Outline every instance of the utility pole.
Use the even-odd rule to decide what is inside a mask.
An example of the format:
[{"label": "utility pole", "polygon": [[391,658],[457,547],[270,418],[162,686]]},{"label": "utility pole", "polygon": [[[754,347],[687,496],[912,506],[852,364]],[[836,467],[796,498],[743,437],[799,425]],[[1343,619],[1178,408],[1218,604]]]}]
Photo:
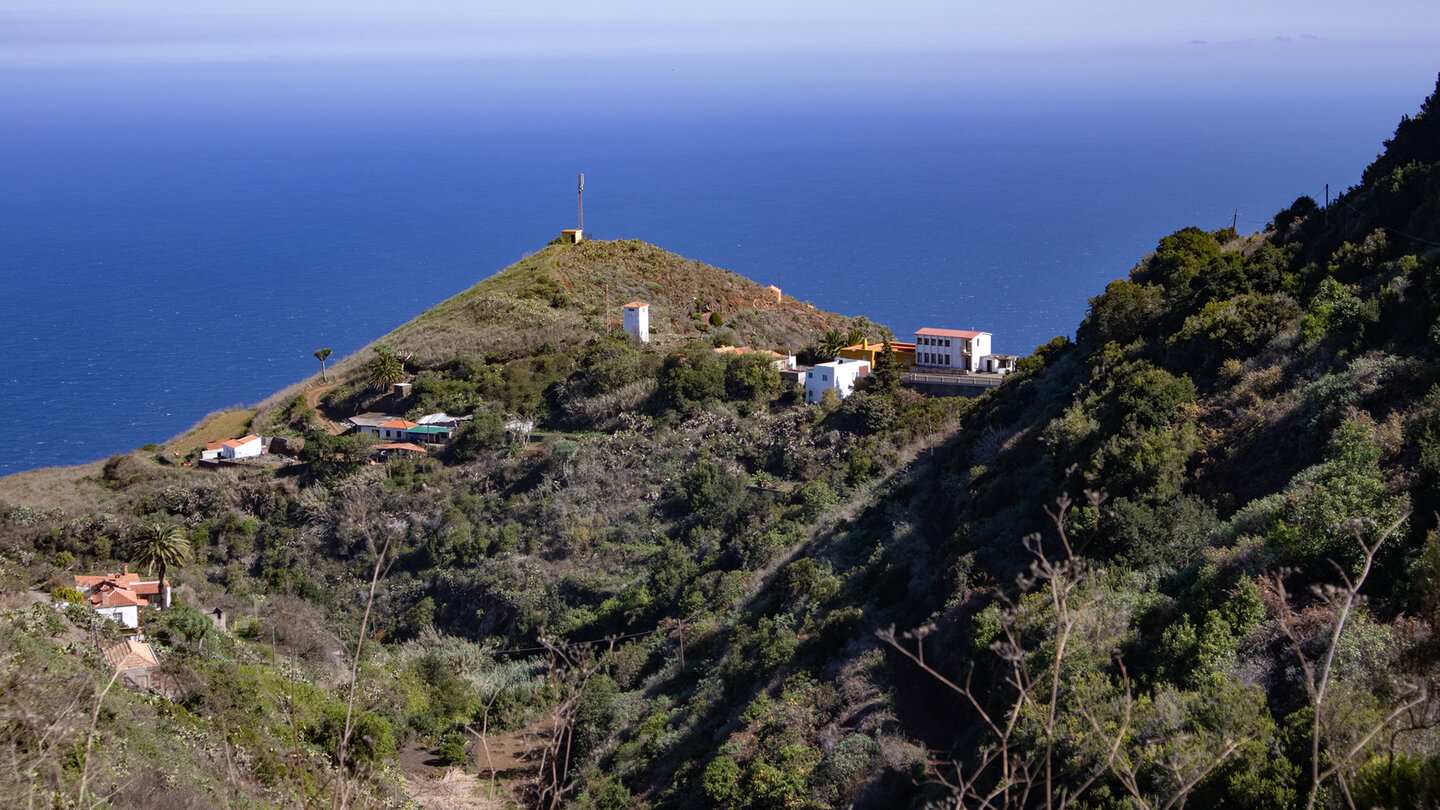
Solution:
[{"label": "utility pole", "polygon": [[1325,197],[1324,220],[1324,225],[1328,228],[1328,210],[1330,202],[1330,188],[1328,182],[1325,185]]},{"label": "utility pole", "polygon": [[1238,223],[1238,207],[1234,212],[1232,219],[1232,231],[1236,230]]},{"label": "utility pole", "polygon": [[578,175],[578,188],[577,192],[578,206],[578,227],[583,233],[583,201],[584,175],[583,172]]}]

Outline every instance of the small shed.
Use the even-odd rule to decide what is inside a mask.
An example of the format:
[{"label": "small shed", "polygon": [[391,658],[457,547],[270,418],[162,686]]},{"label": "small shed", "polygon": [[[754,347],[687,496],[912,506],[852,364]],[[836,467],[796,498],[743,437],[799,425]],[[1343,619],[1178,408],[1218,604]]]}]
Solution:
[{"label": "small shed", "polygon": [[782,289],[775,285],[766,285],[765,290],[772,296],[776,304],[781,303],[782,299]]},{"label": "small shed", "polygon": [[583,231],[580,229],[566,229],[561,231],[561,243],[576,244],[583,241]]},{"label": "small shed", "polygon": [[641,343],[649,343],[649,318],[648,303],[639,301],[633,301],[624,305],[623,320],[623,326],[625,330],[635,336]]}]

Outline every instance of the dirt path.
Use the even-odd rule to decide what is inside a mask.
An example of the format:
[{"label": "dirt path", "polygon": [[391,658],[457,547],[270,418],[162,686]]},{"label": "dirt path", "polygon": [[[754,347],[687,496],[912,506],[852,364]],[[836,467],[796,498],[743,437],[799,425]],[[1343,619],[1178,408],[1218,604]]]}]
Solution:
[{"label": "dirt path", "polygon": [[[440,765],[433,750],[420,745],[409,745],[400,752],[400,765],[405,774],[402,782],[407,794],[425,810],[452,808],[463,810],[495,810],[520,806],[521,795],[537,776],[541,750],[550,737],[553,726],[549,717],[514,732],[489,735],[484,746],[477,735],[472,735],[469,746],[470,765],[467,769]],[[495,788],[492,795],[491,780],[493,770]]]},{"label": "dirt path", "polygon": [[339,383],[327,383],[305,390],[305,401],[309,407],[316,410],[317,417],[328,433],[332,435],[340,435],[346,431],[345,426],[327,419],[318,407],[319,402],[325,393],[336,387]]},{"label": "dirt path", "polygon": [[404,776],[401,782],[408,796],[424,810],[502,810],[515,806],[505,794],[493,797],[488,795],[489,787],[488,782],[457,768],[450,768],[437,778]]}]

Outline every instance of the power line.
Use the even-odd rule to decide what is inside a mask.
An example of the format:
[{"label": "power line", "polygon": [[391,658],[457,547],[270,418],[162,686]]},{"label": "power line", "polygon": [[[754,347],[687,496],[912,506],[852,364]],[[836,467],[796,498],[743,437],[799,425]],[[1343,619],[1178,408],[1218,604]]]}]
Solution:
[{"label": "power line", "polygon": [[[1440,243],[1417,237],[1395,228],[1393,228],[1382,223],[1376,223],[1380,228],[1391,232],[1413,241],[1433,246],[1440,247]],[[1337,197],[1335,201],[1339,202],[1356,213],[1364,216],[1364,212],[1352,205],[1342,197]]]}]

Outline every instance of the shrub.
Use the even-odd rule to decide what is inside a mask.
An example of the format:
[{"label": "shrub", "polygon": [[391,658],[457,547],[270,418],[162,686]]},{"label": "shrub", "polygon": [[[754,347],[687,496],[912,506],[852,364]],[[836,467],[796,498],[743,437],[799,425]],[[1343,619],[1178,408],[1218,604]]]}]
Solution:
[{"label": "shrub", "polygon": [[73,587],[67,586],[63,586],[53,590],[51,596],[56,600],[71,603],[81,603],[84,599],[82,592]]}]

